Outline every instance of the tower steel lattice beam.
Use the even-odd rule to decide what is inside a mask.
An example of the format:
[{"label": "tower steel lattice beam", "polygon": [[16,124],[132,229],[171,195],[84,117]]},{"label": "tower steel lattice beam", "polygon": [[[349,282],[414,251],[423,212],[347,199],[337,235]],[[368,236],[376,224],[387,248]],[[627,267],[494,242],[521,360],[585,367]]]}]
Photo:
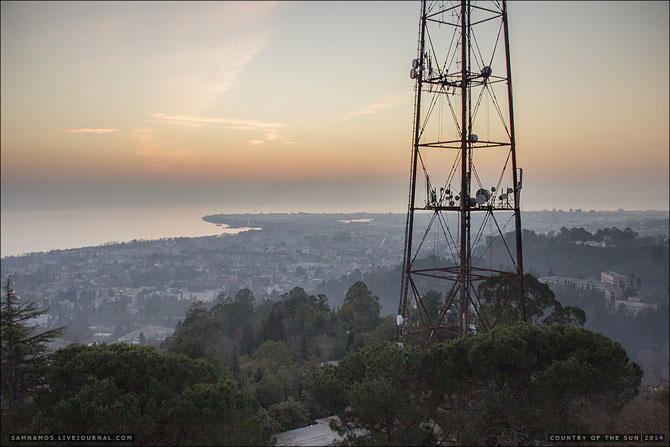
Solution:
[{"label": "tower steel lattice beam", "polygon": [[[415,100],[408,205],[405,233],[403,274],[397,319],[399,340],[420,336],[424,344],[490,330],[513,309],[521,320],[525,321],[520,202],[522,171],[517,165],[507,9],[506,1],[423,1],[421,5],[417,58],[412,61],[410,77],[415,80]],[[481,284],[492,279],[512,281],[501,303],[479,293]],[[433,245],[426,241],[433,236]]]}]

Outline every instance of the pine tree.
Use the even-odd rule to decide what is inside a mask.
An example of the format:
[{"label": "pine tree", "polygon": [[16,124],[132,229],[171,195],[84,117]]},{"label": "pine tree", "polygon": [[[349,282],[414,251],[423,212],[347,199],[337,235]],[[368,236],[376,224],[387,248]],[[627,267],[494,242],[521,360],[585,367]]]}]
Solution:
[{"label": "pine tree", "polygon": [[230,358],[229,369],[232,378],[240,385],[241,379],[241,372],[239,364],[238,353],[236,348],[234,348]]},{"label": "pine tree", "polygon": [[244,326],[242,338],[240,342],[240,353],[248,355],[252,354],[255,348],[255,343],[253,330],[248,323]]},{"label": "pine tree", "polygon": [[46,344],[63,333],[65,328],[56,328],[40,333],[36,333],[37,325],[32,325],[30,320],[46,313],[48,309],[38,310],[34,302],[21,302],[21,297],[15,293],[11,286],[11,278],[8,277],[5,284],[5,293],[0,304],[1,336],[1,388],[2,410],[3,415],[12,411],[16,406],[20,406],[43,382],[43,377],[49,361],[49,354]]}]

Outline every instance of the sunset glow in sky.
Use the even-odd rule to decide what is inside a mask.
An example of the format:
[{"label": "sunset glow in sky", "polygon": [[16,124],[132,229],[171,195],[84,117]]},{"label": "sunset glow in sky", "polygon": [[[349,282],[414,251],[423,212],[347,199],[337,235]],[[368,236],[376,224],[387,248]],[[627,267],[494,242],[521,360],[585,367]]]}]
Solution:
[{"label": "sunset glow in sky", "polygon": [[[412,135],[413,82],[407,74],[416,52],[420,4],[414,2],[2,2],[1,43],[1,144],[2,210],[160,204],[209,203],[231,212],[290,211],[405,211]],[[509,2],[508,3],[519,167],[525,168],[522,209],[565,208],[604,209],[668,209],[669,95],[668,2]]]}]

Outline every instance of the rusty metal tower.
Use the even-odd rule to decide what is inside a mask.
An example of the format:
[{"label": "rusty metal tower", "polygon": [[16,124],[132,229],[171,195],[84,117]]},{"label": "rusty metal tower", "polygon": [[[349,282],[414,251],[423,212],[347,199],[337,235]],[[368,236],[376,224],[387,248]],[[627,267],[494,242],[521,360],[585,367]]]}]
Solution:
[{"label": "rusty metal tower", "polygon": [[[484,332],[493,328],[512,307],[525,320],[520,207],[522,172],[517,166],[506,1],[432,1],[422,0],[417,58],[412,61],[410,75],[415,81],[415,107],[408,209],[405,234],[403,277],[397,320],[399,340],[418,335],[426,343],[464,336],[471,332]],[[479,283],[495,277],[504,278],[510,285],[506,299],[495,304],[487,302],[478,293]]]}]

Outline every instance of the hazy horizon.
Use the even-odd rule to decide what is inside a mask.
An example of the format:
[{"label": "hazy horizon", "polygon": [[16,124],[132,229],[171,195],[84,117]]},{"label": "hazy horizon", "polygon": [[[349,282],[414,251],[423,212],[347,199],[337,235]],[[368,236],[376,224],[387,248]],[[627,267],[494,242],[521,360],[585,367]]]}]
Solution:
[{"label": "hazy horizon", "polygon": [[[15,210],[3,212],[1,216],[2,231],[0,245],[0,257],[15,256],[31,253],[62,249],[74,249],[101,245],[112,242],[129,242],[133,240],[151,240],[174,237],[194,237],[218,235],[228,231],[201,219],[206,215],[223,214],[247,214],[252,215],[280,213],[285,214],[307,213],[312,214],[355,214],[359,213],[374,214],[392,213],[402,215],[407,213],[384,210],[358,210],[342,211],[294,210],[278,208],[265,208],[261,211],[251,212],[241,209],[222,209],[216,206],[202,206],[180,207],[90,208],[74,210]],[[624,212],[669,212],[666,210],[624,210]],[[548,210],[522,210],[522,224],[525,212],[552,211]],[[586,216],[590,209],[581,209]],[[615,212],[619,210],[597,210]],[[564,213],[570,209],[563,209]]]},{"label": "hazy horizon", "polygon": [[[420,2],[2,2],[1,55],[1,214],[17,212],[212,207],[222,212],[314,211],[319,212],[406,212],[407,206],[414,95],[408,68],[416,53]],[[524,173],[521,210],[564,209],[669,209],[669,55],[667,2],[579,2],[530,2],[508,3],[518,162]],[[3,217],[2,240],[29,227],[10,228]]]}]

